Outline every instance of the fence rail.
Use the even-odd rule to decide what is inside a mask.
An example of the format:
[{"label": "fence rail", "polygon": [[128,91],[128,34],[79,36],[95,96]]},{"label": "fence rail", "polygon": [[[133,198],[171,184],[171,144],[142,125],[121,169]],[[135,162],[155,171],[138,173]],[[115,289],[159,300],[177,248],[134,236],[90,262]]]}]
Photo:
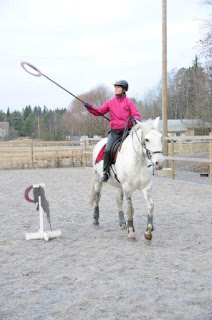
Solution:
[{"label": "fence rail", "polygon": [[[32,140],[0,142],[0,168],[6,169],[11,168],[29,168],[55,166],[63,166],[64,162],[68,166],[83,166],[90,165],[92,161],[92,152],[94,145],[100,140],[92,138],[81,141],[40,141]],[[209,164],[210,185],[212,182],[212,136],[184,136],[182,137],[167,137],[169,148],[169,153],[165,160],[171,160],[171,166],[172,178],[174,179],[176,174],[175,165],[176,161],[196,162]],[[209,159],[205,159],[198,157],[195,158],[184,156],[188,154],[197,155],[202,152],[206,152],[209,153]]]},{"label": "fence rail", "polygon": [[[171,165],[172,179],[175,179],[176,174],[175,169],[175,161],[185,161],[192,162],[209,163],[209,171],[208,175],[210,176],[210,183],[212,186],[212,136],[184,136],[182,137],[165,137],[163,138],[171,142],[171,156],[165,156],[166,161],[167,160],[171,160]],[[209,153],[209,159],[198,158],[184,157],[176,157],[175,154],[175,141],[181,141],[181,143],[184,139],[187,143],[189,140],[196,141],[206,141]]]},{"label": "fence rail", "polygon": [[17,142],[12,141],[6,142],[7,141],[0,142],[0,168],[6,169],[15,168],[31,168],[40,167],[61,166],[65,165],[70,166],[84,166],[92,160],[90,160],[91,156],[88,154],[84,154],[85,151],[93,150],[93,143],[95,143],[100,139],[85,139],[87,140],[77,141],[41,141],[30,140],[16,141]]}]

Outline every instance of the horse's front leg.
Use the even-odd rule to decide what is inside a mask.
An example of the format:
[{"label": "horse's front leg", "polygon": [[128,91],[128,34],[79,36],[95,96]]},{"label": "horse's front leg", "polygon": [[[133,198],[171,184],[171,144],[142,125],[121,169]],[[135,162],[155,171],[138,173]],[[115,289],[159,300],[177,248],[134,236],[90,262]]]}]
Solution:
[{"label": "horse's front leg", "polygon": [[93,222],[94,225],[98,225],[99,223],[99,202],[101,197],[101,193],[102,183],[101,183],[98,181],[94,181],[92,193],[92,197],[91,201],[94,205]]},{"label": "horse's front leg", "polygon": [[122,188],[118,188],[117,197],[116,196],[117,203],[119,214],[119,224],[121,229],[126,229],[126,221],[124,217],[124,213],[122,209],[123,207],[123,190]]},{"label": "horse's front leg", "polygon": [[132,203],[131,196],[131,192],[127,191],[129,192],[125,192],[126,197],[127,201],[127,212],[128,220],[127,225],[128,233],[128,237],[129,239],[133,239],[137,238],[135,236],[135,231],[133,223],[133,219],[134,209]]},{"label": "horse's front leg", "polygon": [[144,197],[146,201],[147,205],[147,209],[148,217],[147,227],[146,231],[144,235],[147,240],[151,240],[152,238],[152,232],[154,228],[153,227],[153,216],[154,204],[152,198],[152,188],[150,184],[149,186],[144,189],[143,190]]}]

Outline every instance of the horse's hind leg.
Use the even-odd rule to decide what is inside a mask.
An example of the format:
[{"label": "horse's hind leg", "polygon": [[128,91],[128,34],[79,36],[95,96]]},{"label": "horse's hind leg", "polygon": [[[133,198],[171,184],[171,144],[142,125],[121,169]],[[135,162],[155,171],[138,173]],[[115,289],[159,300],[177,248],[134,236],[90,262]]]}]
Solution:
[{"label": "horse's hind leg", "polygon": [[124,217],[124,213],[122,209],[123,205],[123,190],[122,188],[118,188],[117,197],[116,196],[117,203],[119,214],[119,224],[121,229],[126,229],[126,221]]},{"label": "horse's hind leg", "polygon": [[144,189],[142,190],[147,204],[147,208],[148,218],[147,227],[146,231],[144,235],[147,240],[151,240],[152,239],[153,223],[153,214],[154,206],[152,198],[152,191],[151,184]]},{"label": "horse's hind leg", "polygon": [[99,223],[99,202],[101,197],[101,193],[102,183],[101,183],[98,181],[94,180],[92,194],[91,203],[94,204],[93,223],[93,224],[98,225]]}]

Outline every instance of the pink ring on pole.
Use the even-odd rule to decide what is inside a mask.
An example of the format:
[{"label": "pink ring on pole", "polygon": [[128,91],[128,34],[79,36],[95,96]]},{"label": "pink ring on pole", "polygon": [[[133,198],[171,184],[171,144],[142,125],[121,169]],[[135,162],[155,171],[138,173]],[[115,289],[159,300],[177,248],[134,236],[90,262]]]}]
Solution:
[{"label": "pink ring on pole", "polygon": [[[26,201],[33,203],[35,203],[35,201],[29,197],[29,192],[33,189],[33,185],[29,185],[31,186],[27,187],[24,193],[24,197]],[[44,193],[45,193],[45,190],[41,187]]]},{"label": "pink ring on pole", "polygon": [[33,185],[31,185],[25,190],[24,195],[25,200],[29,201],[27,202],[35,203],[35,201],[30,198],[29,197],[29,193],[32,188],[33,190]]},{"label": "pink ring on pole", "polygon": [[[24,70],[30,74],[34,76],[40,77],[41,75],[42,77],[42,74],[40,70],[31,64],[27,62],[21,62],[21,65]],[[35,70],[37,73],[35,73],[31,72],[28,70],[27,69],[25,65],[26,65]]]}]

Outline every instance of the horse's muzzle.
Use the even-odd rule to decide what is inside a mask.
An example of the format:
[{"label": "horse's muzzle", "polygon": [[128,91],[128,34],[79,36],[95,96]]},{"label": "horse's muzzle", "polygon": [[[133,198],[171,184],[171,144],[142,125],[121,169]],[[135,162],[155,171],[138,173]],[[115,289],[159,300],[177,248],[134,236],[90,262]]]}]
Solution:
[{"label": "horse's muzzle", "polygon": [[162,154],[157,154],[159,155],[153,155],[152,160],[152,162],[156,170],[161,170],[163,169],[165,160]]}]

